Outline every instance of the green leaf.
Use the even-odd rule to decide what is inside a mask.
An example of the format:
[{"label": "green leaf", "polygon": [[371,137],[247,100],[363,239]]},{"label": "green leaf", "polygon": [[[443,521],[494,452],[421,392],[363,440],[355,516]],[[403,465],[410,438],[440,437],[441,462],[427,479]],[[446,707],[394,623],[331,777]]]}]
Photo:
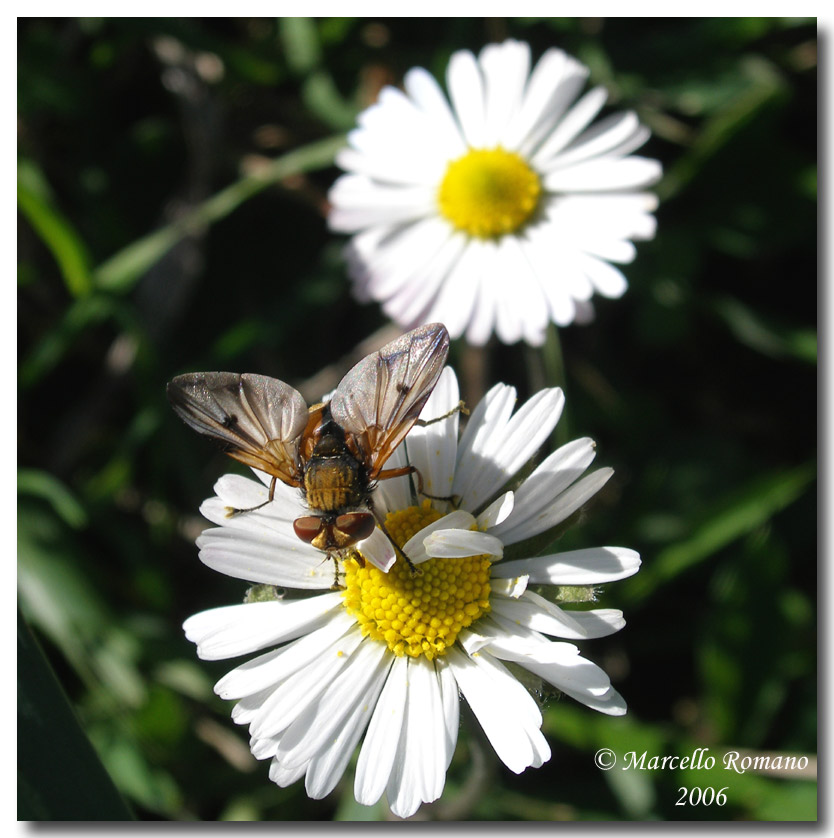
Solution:
[{"label": "green leaf", "polygon": [[56,327],[40,338],[29,354],[22,360],[19,370],[18,383],[21,388],[28,389],[37,384],[43,377],[60,364],[64,356],[79,334],[114,315],[115,305],[113,300],[103,296],[93,294],[73,301]]},{"label": "green leaf", "polygon": [[55,821],[98,820],[122,821],[134,819],[82,730],[55,676],[26,624],[18,612],[18,820]]},{"label": "green leaf", "polygon": [[655,590],[700,562],[706,560],[738,538],[766,522],[776,513],[792,504],[805,490],[816,474],[816,463],[808,463],[787,472],[782,471],[756,478],[741,489],[719,500],[713,507],[713,511],[702,520],[689,537],[665,549],[650,561],[645,561],[640,573],[622,585],[623,598],[633,604],[644,601]]},{"label": "green leaf", "polygon": [[169,773],[153,765],[134,738],[115,727],[102,725],[90,732],[104,763],[120,789],[143,807],[152,811],[174,816],[180,812],[182,803],[180,791]]},{"label": "green leaf", "polygon": [[316,116],[332,128],[338,130],[348,130],[354,125],[359,109],[341,96],[333,78],[327,71],[320,69],[310,74],[305,81],[302,88],[302,97],[305,104]]},{"label": "green leaf", "polygon": [[279,34],[285,57],[290,68],[297,74],[307,74],[317,67],[322,59],[316,23],[314,19],[303,17],[287,17],[279,19]]},{"label": "green leaf", "polygon": [[74,297],[82,297],[92,290],[89,255],[81,237],[63,215],[55,208],[49,187],[43,175],[32,161],[23,159],[18,162],[17,196],[19,209],[56,260],[68,291]]},{"label": "green leaf", "polygon": [[19,469],[17,476],[17,487],[19,495],[24,494],[42,498],[48,502],[54,511],[66,524],[74,529],[79,529],[87,525],[87,515],[81,504],[65,485],[56,477],[44,471],[36,469]]},{"label": "green leaf", "polygon": [[746,81],[746,87],[724,107],[717,111],[705,124],[693,142],[687,154],[681,156],[667,172],[656,190],[661,200],[665,200],[679,192],[683,187],[701,173],[706,163],[764,108],[784,96],[786,92],[786,83],[776,66],[760,55],[744,56],[738,64],[738,77]]},{"label": "green leaf", "polygon": [[817,789],[817,783],[793,781],[791,782],[775,782],[769,783],[768,793],[760,802],[757,814],[762,821],[782,822],[787,821],[814,821],[818,820]]},{"label": "green leaf", "polygon": [[336,153],[345,143],[342,135],[322,140],[292,151],[230,185],[200,204],[177,221],[134,242],[97,267],[93,273],[97,288],[118,293],[125,293],[132,289],[136,282],[179,241],[226,217],[254,195],[290,176],[325,167],[332,163]]},{"label": "green leaf", "polygon": [[817,364],[817,334],[811,329],[791,329],[772,322],[738,300],[726,296],[713,300],[713,308],[724,321],[738,341],[752,349],[775,359],[790,357],[812,364]]}]

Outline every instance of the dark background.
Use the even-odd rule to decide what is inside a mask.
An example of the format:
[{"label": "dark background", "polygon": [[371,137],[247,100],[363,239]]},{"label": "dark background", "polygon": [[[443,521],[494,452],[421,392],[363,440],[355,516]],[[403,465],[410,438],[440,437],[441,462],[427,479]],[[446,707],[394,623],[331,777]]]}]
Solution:
[{"label": "dark background", "polygon": [[[544,767],[515,776],[500,765],[466,724],[441,803],[421,809],[421,817],[499,819],[814,819],[816,780],[720,770],[600,772],[592,761],[597,748],[686,756],[696,748],[804,755],[816,754],[816,392],[816,25],[813,19],[123,19],[21,19],[18,28],[18,487],[19,603],[85,734],[40,752],[28,732],[58,719],[60,695],[30,688],[39,660],[25,628],[19,666],[19,818],[60,819],[75,816],[52,797],[44,763],[60,759],[66,783],[115,785],[138,819],[378,819],[386,810],[353,803],[351,773],[326,801],[308,801],[302,785],[275,788],[210,686],[234,664],[200,662],[180,631],[183,618],[196,611],[241,600],[245,585],[201,566],[193,540],[202,525],[197,510],[218,475],[236,467],[181,424],[165,404],[164,383],[179,372],[209,369],[261,372],[288,380],[312,398],[335,383],[358,344],[386,325],[378,306],[353,302],[338,239],[325,228],[326,193],[339,171],[330,163],[339,139],[383,86],[420,64],[442,78],[450,53],[513,36],[530,42],[535,60],[551,45],[573,53],[611,93],[607,110],[633,108],[654,134],[640,153],[663,160],[657,235],[625,270],[631,287],[620,301],[598,300],[596,322],[560,330],[568,405],[561,433],[598,441],[598,464],[614,466],[615,477],[564,539],[564,549],[605,544],[632,546],[644,557],[639,575],[601,590],[600,606],[623,608],[629,625],[614,637],[585,644],[583,652],[605,668],[630,705],[626,718],[606,718],[567,699],[547,698],[544,723],[554,754]],[[491,345],[481,357],[488,385],[503,379],[528,396],[550,367],[528,348]],[[680,787],[726,788],[726,805],[676,806]],[[456,342],[451,357],[460,374],[472,352]],[[99,777],[86,735],[107,771]],[[331,378],[309,379],[331,364]]]}]

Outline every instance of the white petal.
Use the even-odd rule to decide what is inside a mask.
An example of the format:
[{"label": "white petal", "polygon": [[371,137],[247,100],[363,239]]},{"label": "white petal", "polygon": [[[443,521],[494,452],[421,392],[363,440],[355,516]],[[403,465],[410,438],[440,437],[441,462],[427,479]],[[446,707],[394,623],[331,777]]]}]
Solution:
[{"label": "white petal", "polygon": [[[487,499],[473,488],[479,481],[488,458],[485,452],[489,449],[498,449],[503,439],[504,429],[512,412],[516,399],[516,391],[512,386],[496,383],[474,409],[461,437],[458,447],[458,456],[453,491],[467,507],[473,509]],[[465,494],[471,485],[474,503],[467,503]],[[494,438],[496,443],[492,444]]]},{"label": "white petal", "polygon": [[504,540],[505,544],[511,543],[505,538],[522,523],[534,519],[540,514],[546,514],[551,510],[556,499],[583,474],[595,457],[595,443],[589,438],[581,438],[567,443],[548,456],[533,472],[516,491],[513,511],[507,519],[493,529],[493,533]]},{"label": "white petal", "polygon": [[541,715],[534,701],[527,692],[498,661],[485,654],[471,657],[452,647],[446,657],[461,690],[498,756],[510,770],[519,773],[531,765],[540,765],[550,757],[549,747],[540,730]]},{"label": "white petal", "polygon": [[521,598],[512,599],[495,596],[491,598],[492,609],[497,617],[502,617],[512,623],[533,631],[569,639],[586,639],[579,626],[571,617],[556,606],[545,601],[530,591],[526,591]]},{"label": "white petal", "polygon": [[502,294],[500,290],[500,280],[491,272],[481,278],[475,291],[476,297],[472,312],[466,331],[466,342],[474,346],[484,346],[490,338],[494,329],[496,318],[496,313]]},{"label": "white petal", "polygon": [[[522,338],[532,345],[541,345],[544,341],[544,334],[548,321],[546,300],[541,286],[516,236],[504,236],[496,246],[493,260],[494,270],[498,275],[502,293],[500,303],[497,308],[495,330],[499,339],[508,344],[516,342]],[[514,277],[511,285],[506,282],[507,275]]]},{"label": "white petal", "polygon": [[377,802],[385,789],[395,758],[404,716],[407,692],[407,657],[403,656],[395,659],[372,716],[364,742],[360,751],[356,769],[354,789],[357,802],[370,806]]},{"label": "white petal", "polygon": [[183,627],[187,638],[198,645],[197,652],[199,657],[206,660],[218,660],[249,653],[312,632],[329,621],[332,611],[341,604],[341,593],[335,592],[300,600],[279,600],[268,602],[243,604],[216,608],[193,615],[184,622]]},{"label": "white petal", "polygon": [[[518,663],[571,697],[598,711],[612,715],[621,715],[626,712],[625,701],[609,684],[607,675],[597,666],[579,655],[576,647],[566,643],[548,641],[537,634],[517,627],[504,618],[493,615],[479,622],[480,638],[463,635],[464,641],[490,651],[495,656]],[[489,642],[484,644],[485,635]]]},{"label": "white petal", "polygon": [[512,512],[514,505],[514,494],[511,490],[501,495],[482,512],[477,518],[477,525],[480,530],[485,530],[496,526],[507,518]]},{"label": "white petal", "polygon": [[333,205],[328,219],[331,229],[338,232],[355,232],[371,225],[401,223],[429,216],[435,213],[435,199],[433,189],[423,186],[395,186],[383,185],[367,175],[342,175],[334,184],[329,194],[329,198]]},{"label": "white petal", "polygon": [[437,296],[425,311],[423,317],[426,322],[443,322],[446,326],[451,338],[455,339],[463,333],[472,315],[478,288],[489,268],[485,254],[485,245],[479,240],[469,238],[458,232],[451,240],[464,242],[457,261],[451,265]]},{"label": "white petal", "polygon": [[[290,505],[274,502],[258,509],[248,506],[231,506],[228,501],[220,497],[213,497],[204,501],[200,506],[200,513],[207,519],[223,528],[258,535],[265,535],[275,544],[281,546],[294,546],[295,533],[292,528],[293,521],[299,516],[308,514],[306,508],[297,503]],[[256,506],[267,500],[267,488],[262,486],[263,490],[262,501],[256,502]],[[251,486],[258,487],[256,482],[240,478]],[[235,514],[234,509],[242,509],[242,512]],[[212,528],[208,528],[202,532],[209,532]]]},{"label": "white petal", "polygon": [[501,595],[515,599],[519,598],[525,591],[530,580],[529,576],[525,575],[520,575],[502,578],[495,578],[495,573],[490,581],[491,593],[495,595]]},{"label": "white petal", "polygon": [[494,456],[499,457],[504,472],[512,476],[525,465],[546,439],[558,422],[564,405],[564,394],[560,388],[547,388],[538,392],[524,403],[515,413],[507,424],[500,450],[489,451]]},{"label": "white petal", "polygon": [[396,561],[397,554],[389,538],[377,527],[369,538],[362,541],[358,548],[364,558],[376,567],[387,573]]},{"label": "white petal", "polygon": [[428,183],[436,182],[438,168],[442,166],[450,149],[448,135],[441,131],[435,134],[435,129],[442,128],[434,114],[428,114],[396,88],[386,86],[380,91],[377,103],[361,113],[358,118],[358,127],[348,134],[349,148],[341,150],[337,155],[337,162],[349,171],[366,174],[385,182],[399,184]]},{"label": "white petal", "polygon": [[286,730],[276,755],[283,763],[290,767],[301,762],[307,762],[330,743],[337,731],[342,728],[345,718],[351,713],[356,702],[363,700],[373,691],[372,685],[379,679],[380,688],[392,660],[385,645],[375,641],[367,640],[360,644],[340,673],[323,692],[316,702],[308,704],[305,710]]},{"label": "white petal", "polygon": [[455,409],[460,400],[457,378],[450,367],[445,367],[434,390],[427,401],[421,413],[421,419],[432,423],[424,426],[415,425],[406,439],[409,461],[421,475],[424,493],[436,497],[451,497],[457,448],[459,413],[456,411],[446,418],[439,421],[431,421]]},{"label": "white petal", "polygon": [[437,143],[442,145],[447,151],[449,159],[454,159],[466,153],[466,146],[445,96],[434,78],[425,69],[417,67],[410,70],[404,75],[404,88],[418,106],[432,121],[432,134]]},{"label": "white petal", "polygon": [[599,609],[595,611],[566,611],[531,591],[527,591],[521,598],[511,599],[495,596],[491,599],[494,612],[515,624],[523,626],[533,631],[568,639],[590,639],[610,635],[626,625],[621,612],[611,609]]},{"label": "white petal", "polygon": [[[214,486],[217,496],[204,501],[200,508],[201,514],[213,523],[227,528],[261,533],[265,530],[275,534],[280,542],[287,541],[291,543],[295,537],[291,523],[301,515],[308,514],[298,489],[276,482],[273,501],[264,506],[260,506],[270,497],[268,487],[272,481],[272,477],[253,469],[258,481],[234,474],[227,474],[218,479]],[[228,514],[233,510],[245,510],[237,514]]]},{"label": "white petal", "polygon": [[587,611],[569,611],[570,615],[574,621],[580,625],[586,638],[596,638],[608,636],[622,629],[626,624],[622,611],[615,609],[595,609]]},{"label": "white petal", "polygon": [[603,106],[608,96],[607,91],[602,87],[597,87],[585,94],[570,110],[553,130],[532,157],[533,164],[540,170],[544,169],[548,160],[552,158],[568,145],[594,118]]},{"label": "white petal", "polygon": [[565,149],[548,162],[540,161],[548,172],[555,168],[563,168],[596,157],[613,157],[627,143],[630,148],[638,137],[644,142],[649,135],[641,125],[635,113],[630,111],[613,114],[599,121],[587,130]]},{"label": "white petal", "polygon": [[236,703],[232,709],[231,716],[234,723],[240,725],[246,725],[250,724],[260,711],[263,705],[275,691],[276,686],[271,686],[259,692],[245,697]]},{"label": "white petal", "polygon": [[595,277],[594,265],[588,265],[588,260],[597,257],[602,260],[624,264],[632,262],[636,256],[637,250],[634,244],[628,240],[609,238],[604,239],[596,236],[593,241],[587,240],[581,243],[582,248],[585,252],[583,261],[586,273],[599,292],[609,297],[616,297],[621,296],[627,286],[626,280],[620,271],[616,271],[616,276],[611,274],[613,281],[606,281],[604,277]]},{"label": "white petal", "polygon": [[480,69],[473,54],[466,50],[455,52],[451,57],[447,69],[447,85],[452,105],[467,145],[476,148],[483,147],[486,142],[483,81]]},{"label": "white petal", "polygon": [[280,738],[280,734],[274,737],[257,738],[255,737],[250,737],[250,750],[252,754],[256,759],[260,760],[274,757]]},{"label": "white petal", "polygon": [[447,737],[439,679],[432,663],[421,657],[408,660],[408,692],[405,716],[393,769],[387,785],[387,795],[392,812],[403,819],[412,815],[422,802],[430,802],[441,795],[445,779]]},{"label": "white petal", "polygon": [[[228,507],[247,509],[258,506],[268,499],[268,488],[262,483],[237,474],[228,474],[220,477],[213,486],[217,496],[209,500],[216,502],[209,506],[210,501],[205,501],[202,506],[206,506],[213,517],[203,513],[209,520],[216,524],[235,523],[243,523],[255,513],[250,513],[246,515],[228,516]],[[293,511],[302,509],[299,497],[298,503],[293,504]]]},{"label": "white petal", "polygon": [[306,765],[290,768],[285,767],[278,760],[273,760],[270,766],[269,774],[269,778],[280,787],[287,787],[298,781],[305,773],[307,769]]},{"label": "white petal", "polygon": [[502,145],[503,137],[512,123],[520,106],[530,67],[530,49],[528,44],[513,40],[508,40],[500,44],[488,44],[481,52],[479,59],[485,82],[485,127],[484,142],[488,146]]},{"label": "white petal", "polygon": [[533,584],[577,585],[593,585],[620,580],[631,576],[637,572],[641,564],[639,554],[631,549],[619,547],[598,547],[571,551],[532,558],[503,562],[494,566],[492,570],[492,576],[506,578],[528,573]]},{"label": "white petal", "polygon": [[582,88],[588,76],[589,69],[559,49],[551,48],[544,53],[531,74],[521,111],[516,119],[517,127],[517,141],[508,136],[507,147],[516,148],[525,156],[531,157],[541,142],[550,135]]},{"label": "white petal", "polygon": [[306,634],[295,641],[245,663],[226,674],[215,686],[215,692],[223,699],[235,699],[254,694],[271,686],[276,686],[320,656],[325,655],[330,647],[354,627],[356,620],[343,611],[330,616],[326,624]]},{"label": "white petal", "polygon": [[[425,254],[426,262],[421,262],[413,277],[395,294],[385,300],[383,307],[386,313],[404,327],[424,322],[445,322],[452,338],[455,327],[452,306],[457,305],[457,296],[461,286],[458,277],[460,261],[468,259],[469,243],[464,235],[446,230],[449,234],[442,246]],[[467,281],[475,282],[475,276],[467,275]]]},{"label": "white petal", "polygon": [[[484,503],[524,466],[543,443],[558,422],[564,403],[564,395],[559,388],[543,389],[522,405],[510,419],[510,414],[515,398],[515,390],[501,386],[492,389],[473,414],[459,446],[459,466],[454,485],[454,493],[460,497],[463,508],[474,509]],[[516,512],[519,499],[516,495]]]},{"label": "white petal", "polygon": [[255,715],[251,723],[250,732],[253,736],[262,737],[271,736],[287,728],[311,704],[315,702],[318,697],[349,662],[351,655],[363,640],[357,627],[343,636],[323,654],[283,682],[266,700]]},{"label": "white petal", "polygon": [[643,188],[656,183],[662,175],[662,168],[656,160],[632,156],[628,158],[591,160],[548,173],[544,178],[544,187],[550,191],[559,192],[607,191]]},{"label": "white petal", "polygon": [[383,684],[387,668],[383,668],[371,682],[367,693],[358,700],[329,745],[311,759],[307,771],[305,785],[308,795],[314,799],[320,799],[332,791],[342,776],[361,736],[367,725]]},{"label": "white petal", "polygon": [[[651,214],[657,206],[656,196],[644,192],[636,193],[602,191],[549,196],[545,201],[543,210],[547,223],[528,230],[530,238],[535,239],[542,252],[582,251],[592,253],[607,258],[615,243],[631,238],[638,239],[649,239],[654,233],[656,222]],[[619,259],[626,254],[613,252]]]},{"label": "white petal", "polygon": [[462,631],[459,636],[461,644],[470,654],[483,650],[503,659],[529,658],[541,662],[563,662],[570,663],[580,655],[577,645],[562,641],[556,642],[514,620],[502,615],[497,611],[493,610],[478,621],[477,631],[467,630]]},{"label": "white petal", "polygon": [[441,691],[441,699],[446,736],[445,740],[446,750],[445,766],[447,770],[453,756],[457,741],[459,721],[459,690],[452,671],[444,657],[435,659],[435,667],[439,678]]},{"label": "white petal", "polygon": [[238,530],[232,527],[222,527],[205,530],[197,539],[200,560],[209,567],[230,576],[252,582],[307,589],[329,588],[333,582],[333,570],[325,554],[296,538],[283,540],[267,531]]},{"label": "white petal", "polygon": [[575,692],[567,688],[563,688],[563,692],[576,700],[597,711],[608,715],[617,716],[624,715],[627,711],[626,703],[622,696],[611,686],[602,696],[597,696],[584,692]]},{"label": "white petal", "polygon": [[492,642],[492,638],[470,630],[465,629],[458,634],[458,641],[461,646],[470,657],[479,652],[486,647]]},{"label": "white petal", "polygon": [[584,255],[582,260],[583,268],[594,286],[597,292],[608,298],[619,298],[627,288],[627,281],[620,270],[606,262],[589,255]]},{"label": "white petal", "polygon": [[464,510],[457,510],[431,523],[417,533],[408,540],[402,549],[407,554],[414,564],[419,564],[430,559],[423,542],[433,531],[445,529],[461,529],[468,530],[475,522],[473,516]]},{"label": "white petal", "polygon": [[538,231],[530,229],[519,240],[520,246],[524,249],[526,257],[536,276],[547,302],[548,315],[557,325],[564,326],[573,322],[575,311],[573,298],[573,284],[568,278],[573,269],[569,260],[564,259],[565,247],[554,247],[555,236],[546,235],[553,232],[554,225],[549,222]]},{"label": "white petal", "polygon": [[457,529],[441,529],[433,532],[424,540],[423,545],[428,555],[434,558],[461,558],[482,555],[488,555],[500,558],[503,554],[503,545],[500,539],[483,532]]},{"label": "white petal", "polygon": [[[501,531],[498,535],[505,544],[521,541],[548,530],[565,520],[582,506],[600,490],[613,474],[613,469],[602,468],[583,478],[558,496],[549,508],[539,509],[536,513],[512,523],[512,527]],[[508,524],[513,520],[508,518]]]},{"label": "white petal", "polygon": [[[399,224],[387,229],[385,235],[372,236],[370,233],[383,228],[375,228],[353,238],[348,255],[351,269],[355,272],[360,267],[366,274],[367,293],[374,299],[384,300],[395,295],[405,293],[415,281],[421,282],[428,273],[443,273],[443,265],[440,261],[452,235],[447,222],[435,217],[430,217],[406,224]],[[450,260],[457,258],[453,249]],[[437,288],[429,282],[430,287]]]},{"label": "white petal", "polygon": [[433,663],[420,656],[409,664],[409,688],[408,717],[406,721],[419,744],[420,755],[415,754],[415,761],[418,766],[420,781],[420,794],[424,802],[435,800],[441,795],[445,781],[446,757],[446,731],[439,678]]},{"label": "white petal", "polygon": [[593,293],[593,287],[581,266],[581,236],[589,237],[587,230],[594,229],[594,243],[598,238],[595,228],[578,229],[573,220],[559,227],[566,213],[559,211],[559,204],[569,199],[560,199],[551,202],[552,211],[546,222],[535,230],[531,228],[522,244],[551,307],[555,311],[564,306],[563,298],[565,294],[574,301],[589,299]]},{"label": "white petal", "polygon": [[544,643],[538,656],[544,659],[539,660],[527,650],[523,653],[514,650],[507,644],[501,649],[496,641],[489,648],[491,653],[504,659],[514,661],[564,692],[574,697],[583,696],[577,700],[585,702],[585,698],[603,697],[610,688],[610,680],[604,671],[595,664],[580,655],[565,657],[560,660],[548,660],[552,655],[546,647],[560,644]]},{"label": "white petal", "polygon": [[[413,503],[410,476],[380,480],[374,492],[374,505],[383,515],[388,512],[407,508]],[[386,468],[395,469],[409,465],[405,442],[401,443],[387,461],[385,465]],[[383,556],[381,544],[374,543],[373,549]],[[365,542],[364,547],[369,542]]]}]

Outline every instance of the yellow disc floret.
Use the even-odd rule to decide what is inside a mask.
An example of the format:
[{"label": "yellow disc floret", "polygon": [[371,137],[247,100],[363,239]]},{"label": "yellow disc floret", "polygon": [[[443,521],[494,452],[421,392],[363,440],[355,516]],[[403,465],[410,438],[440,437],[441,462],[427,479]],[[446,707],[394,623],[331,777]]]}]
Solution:
[{"label": "yellow disc floret", "polygon": [[[462,558],[436,558],[420,563],[420,574],[415,576],[400,557],[387,573],[354,558],[348,558],[344,563],[345,579],[344,606],[357,620],[364,635],[385,643],[395,655],[424,656],[429,659],[445,654],[461,630],[489,610],[490,578],[490,560],[487,555]],[[387,514],[385,526],[397,544],[402,545],[413,535],[442,516],[425,501],[423,505]]]},{"label": "yellow disc floret", "polygon": [[515,232],[529,220],[537,208],[542,189],[540,178],[519,154],[499,148],[491,149],[472,149],[463,156],[451,162],[448,166],[437,196],[440,213],[456,228],[474,237],[488,239]]}]

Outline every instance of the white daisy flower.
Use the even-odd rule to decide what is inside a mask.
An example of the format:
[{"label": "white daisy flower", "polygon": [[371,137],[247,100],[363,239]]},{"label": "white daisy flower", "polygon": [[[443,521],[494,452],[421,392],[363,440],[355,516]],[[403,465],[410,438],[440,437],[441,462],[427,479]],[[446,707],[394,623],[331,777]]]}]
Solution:
[{"label": "white daisy flower", "polygon": [[532,71],[529,44],[511,40],[486,46],[478,58],[466,50],[452,54],[447,71],[448,100],[427,70],[413,67],[404,77],[404,92],[389,86],[382,90],[376,103],[361,114],[336,162],[347,171],[331,188],[331,229],[355,234],[347,248],[348,264],[358,299],[379,301],[387,315],[406,329],[429,321],[444,321],[453,339],[465,333],[470,344],[483,345],[493,332],[506,344],[522,340],[540,346],[549,320],[560,326],[592,318],[591,295],[618,298],[628,286],[622,272],[612,264],[632,262],[636,252],[632,241],[654,237],[656,196],[642,191],[662,176],[659,162],[630,154],[650,137],[633,112],[613,114],[591,125],[608,97],[604,88],[598,86],[573,103],[588,77],[588,68],[558,49],[548,49]]},{"label": "white daisy flower", "polygon": [[[390,460],[391,467],[408,462],[418,467],[426,494],[455,500],[415,499],[409,477],[379,482],[373,503],[386,515],[386,527],[422,573],[413,576],[401,558],[391,563],[388,541],[379,529],[342,563],[344,590],[332,590],[333,567],[326,557],[293,535],[292,520],[305,513],[299,493],[278,483],[274,501],[258,510],[228,518],[226,507],[247,508],[267,500],[269,478],[222,477],[200,511],[217,526],[199,536],[200,558],[208,566],[233,577],[289,589],[282,598],[213,609],[190,617],[183,626],[204,660],[260,653],[221,678],[215,689],[221,697],[237,701],[231,715],[236,723],[248,726],[254,756],[271,760],[269,777],[281,787],[304,778],[308,795],[321,799],[335,788],[364,733],[355,773],[355,800],[371,806],[385,794],[392,811],[404,819],[440,796],[457,740],[460,696],[466,700],[500,759],[514,773],[542,765],[550,756],[539,705],[511,671],[519,665],[550,686],[603,713],[625,714],[625,703],[600,668],[582,656],[573,642],[612,634],[625,624],[620,610],[568,611],[531,586],[593,586],[629,577],[641,564],[634,550],[604,547],[502,561],[504,548],[545,533],[566,520],[604,485],[613,472],[605,467],[582,477],[594,458],[594,443],[586,438],[568,443],[547,457],[514,492],[503,489],[547,439],[558,420],[565,399],[558,388],[542,391],[514,411],[515,389],[499,384],[479,403],[458,440],[458,412],[424,427],[416,426]],[[447,367],[422,412],[423,419],[442,416],[459,404],[458,384]]]}]

